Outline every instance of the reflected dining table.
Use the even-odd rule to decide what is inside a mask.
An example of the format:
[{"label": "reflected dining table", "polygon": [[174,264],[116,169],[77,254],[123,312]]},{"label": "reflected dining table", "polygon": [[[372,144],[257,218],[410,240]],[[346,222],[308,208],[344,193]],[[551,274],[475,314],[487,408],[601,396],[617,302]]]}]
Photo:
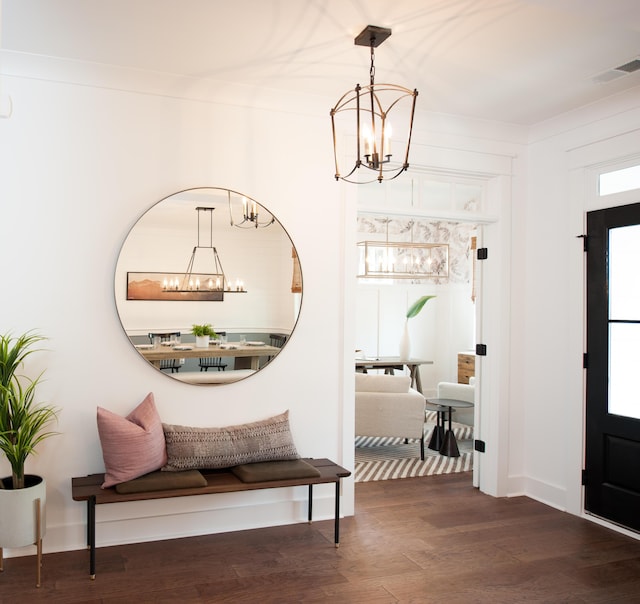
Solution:
[{"label": "reflected dining table", "polygon": [[234,369],[249,369],[258,370],[261,357],[277,355],[282,349],[269,345],[234,344],[225,346],[211,345],[207,348],[199,348],[189,345],[151,347],[140,345],[135,347],[145,359],[158,368],[163,360],[183,358],[216,357],[231,357],[235,359]]},{"label": "reflected dining table", "polygon": [[362,372],[366,373],[368,369],[382,369],[388,374],[394,374],[394,370],[403,370],[405,366],[409,371],[411,379],[411,385],[423,395],[419,369],[420,365],[426,365],[433,364],[433,361],[416,359],[400,360],[400,357],[366,357],[357,359],[355,362],[356,371]]}]

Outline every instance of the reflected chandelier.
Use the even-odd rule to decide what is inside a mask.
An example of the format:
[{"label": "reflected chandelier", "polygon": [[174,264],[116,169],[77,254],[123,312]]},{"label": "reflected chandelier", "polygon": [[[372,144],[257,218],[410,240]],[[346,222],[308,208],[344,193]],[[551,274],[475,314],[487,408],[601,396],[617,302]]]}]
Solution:
[{"label": "reflected chandelier", "polygon": [[275,222],[275,218],[272,215],[265,218],[260,223],[259,216],[259,209],[264,209],[255,200],[242,196],[241,204],[242,206],[242,220],[239,222],[234,221],[232,207],[231,192],[228,190],[228,201],[230,220],[230,225],[240,228],[263,228],[271,225]]},{"label": "reflected chandelier", "polygon": [[[188,299],[194,300],[223,301],[225,293],[246,293],[247,291],[242,281],[238,279],[233,287],[226,278],[216,247],[213,244],[213,217],[214,207],[199,207],[195,208],[197,215],[197,244],[194,246],[185,272],[177,275],[167,273],[162,284],[162,290],[166,297],[172,295],[188,294]],[[208,242],[201,243],[201,214],[208,214],[209,219]],[[208,272],[196,271],[196,259],[199,254],[201,266],[206,264],[210,267]]]},{"label": "reflected chandelier", "polygon": [[[391,35],[391,29],[368,25],[354,40],[356,45],[369,46],[371,55],[370,72],[370,82],[368,86],[356,85],[355,89],[344,94],[331,110],[331,114],[336,179],[357,184],[394,179],[409,168],[409,154],[417,91],[393,84],[375,84],[375,56],[374,49]],[[353,161],[353,166],[347,174],[343,175],[339,166],[341,158],[348,156],[339,149],[336,132],[338,123],[355,114],[355,158],[345,160],[350,166]],[[406,143],[401,153],[397,155],[402,160],[395,159],[391,146],[392,128],[388,117],[391,110],[395,110],[394,117],[401,117],[408,120],[408,126],[406,130]],[[356,173],[363,167],[372,171],[373,177],[359,180]],[[345,131],[351,130],[354,126],[347,124]],[[405,115],[399,115],[404,109]]]}]

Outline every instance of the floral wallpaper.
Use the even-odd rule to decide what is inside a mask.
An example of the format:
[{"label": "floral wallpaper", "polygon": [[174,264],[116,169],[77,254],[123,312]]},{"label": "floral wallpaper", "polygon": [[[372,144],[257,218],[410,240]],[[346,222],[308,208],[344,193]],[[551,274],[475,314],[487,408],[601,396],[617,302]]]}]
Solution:
[{"label": "floral wallpaper", "polygon": [[409,241],[424,243],[445,243],[449,245],[449,276],[430,277],[428,280],[439,284],[454,283],[469,283],[472,278],[472,260],[471,239],[476,233],[476,225],[472,224],[440,220],[430,220],[411,217],[392,217],[376,215],[359,215],[357,221],[358,241],[367,240],[402,242]]}]

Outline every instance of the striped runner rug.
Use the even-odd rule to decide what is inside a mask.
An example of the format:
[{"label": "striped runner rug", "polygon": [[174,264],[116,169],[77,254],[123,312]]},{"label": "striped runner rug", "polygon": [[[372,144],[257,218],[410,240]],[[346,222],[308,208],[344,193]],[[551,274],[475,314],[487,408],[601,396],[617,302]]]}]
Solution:
[{"label": "striped runner rug", "polygon": [[463,472],[472,470],[473,453],[472,448],[473,428],[453,422],[452,427],[458,443],[461,457],[447,457],[427,448],[435,422],[435,413],[427,412],[425,427],[425,461],[420,460],[420,446],[418,440],[410,440],[407,444],[402,437],[355,437],[355,482],[377,481],[411,477],[429,476],[439,474]]}]

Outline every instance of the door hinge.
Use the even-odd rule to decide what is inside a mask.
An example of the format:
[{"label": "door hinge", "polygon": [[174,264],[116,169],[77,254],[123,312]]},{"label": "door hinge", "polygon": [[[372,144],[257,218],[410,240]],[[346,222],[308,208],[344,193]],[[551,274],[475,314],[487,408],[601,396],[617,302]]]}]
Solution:
[{"label": "door hinge", "polygon": [[582,238],[583,240],[583,250],[584,252],[588,252],[588,237],[586,234],[582,234],[575,237],[578,238]]},{"label": "door hinge", "polygon": [[474,450],[478,452],[483,453],[485,452],[486,446],[485,441],[481,440],[474,440]]},{"label": "door hinge", "polygon": [[486,356],[487,354],[487,346],[484,344],[477,344],[476,347],[476,355],[479,356]]},{"label": "door hinge", "polygon": [[581,473],[581,485],[586,486],[587,484],[587,470],[585,469],[583,469]]},{"label": "door hinge", "polygon": [[486,260],[488,257],[488,248],[478,248],[477,251],[477,259],[480,260]]},{"label": "door hinge", "polygon": [[587,369],[588,367],[588,353],[583,353],[583,369]]}]

